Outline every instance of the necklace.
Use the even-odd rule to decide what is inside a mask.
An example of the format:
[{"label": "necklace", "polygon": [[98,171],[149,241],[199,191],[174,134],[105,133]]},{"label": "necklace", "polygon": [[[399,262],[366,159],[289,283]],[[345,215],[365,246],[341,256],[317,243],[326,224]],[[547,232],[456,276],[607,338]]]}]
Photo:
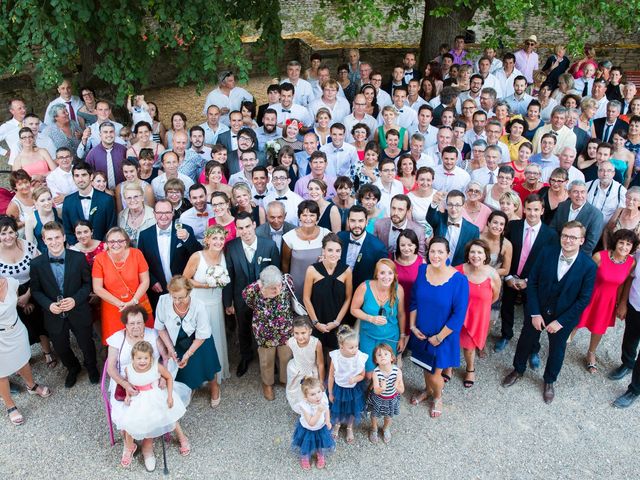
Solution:
[{"label": "necklace", "polygon": [[615,252],[611,252],[610,250],[609,255],[609,257],[611,261],[615,264],[619,264],[617,265],[623,264],[625,263],[627,259],[626,257],[621,260],[616,260],[615,256]]},{"label": "necklace", "polygon": [[175,311],[180,317],[184,317],[189,310],[190,305],[190,301],[189,303],[187,303],[186,309],[183,311],[182,312],[174,302],[173,307]]},{"label": "necklace", "polygon": [[123,269],[125,267],[126,261],[128,255],[126,253],[123,260],[118,262],[115,261],[110,252],[106,252],[109,257],[115,269],[119,271]]}]

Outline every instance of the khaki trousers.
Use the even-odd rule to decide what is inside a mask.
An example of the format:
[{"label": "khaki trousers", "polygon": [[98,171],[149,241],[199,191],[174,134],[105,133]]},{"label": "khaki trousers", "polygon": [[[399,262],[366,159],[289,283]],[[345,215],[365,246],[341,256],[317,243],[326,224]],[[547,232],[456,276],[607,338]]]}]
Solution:
[{"label": "khaki trousers", "polygon": [[276,356],[277,354],[279,365],[279,378],[281,383],[286,384],[287,380],[287,365],[292,356],[292,350],[286,345],[275,347],[258,347],[258,353],[260,366],[260,370],[262,382],[266,385],[271,386],[274,384],[274,372]]}]

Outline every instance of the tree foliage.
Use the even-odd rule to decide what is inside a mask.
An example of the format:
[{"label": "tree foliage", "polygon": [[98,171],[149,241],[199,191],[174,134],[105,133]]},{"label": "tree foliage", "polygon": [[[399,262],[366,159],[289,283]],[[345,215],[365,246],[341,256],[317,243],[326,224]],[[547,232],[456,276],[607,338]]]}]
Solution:
[{"label": "tree foliage", "polygon": [[152,67],[158,68],[159,62],[169,62],[178,67],[177,84],[195,82],[199,88],[215,76],[219,68],[229,66],[236,69],[241,79],[247,77],[252,63],[247,60],[240,37],[250,28],[263,34],[254,47],[264,50],[264,67],[273,74],[282,55],[281,24],[278,16],[279,0],[113,0],[106,2],[97,0],[5,0],[0,3],[0,73],[12,74],[31,69],[35,72],[36,86],[42,90],[58,84],[66,72],[75,72],[79,64],[85,78],[95,77],[112,86],[120,100],[137,88],[148,83]]}]

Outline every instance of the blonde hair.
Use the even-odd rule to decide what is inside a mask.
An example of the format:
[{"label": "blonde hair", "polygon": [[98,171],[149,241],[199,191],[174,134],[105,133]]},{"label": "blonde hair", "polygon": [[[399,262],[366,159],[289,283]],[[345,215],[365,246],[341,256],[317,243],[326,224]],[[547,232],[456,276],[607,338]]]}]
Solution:
[{"label": "blonde hair", "polygon": [[52,194],[50,190],[47,186],[42,186],[35,188],[32,192],[32,199],[36,202],[38,198],[45,193],[49,193],[51,196]]},{"label": "blonde hair", "polygon": [[228,232],[223,226],[219,225],[214,225],[206,229],[204,235],[204,239],[206,239],[214,235],[221,235],[226,238]]},{"label": "blonde hair", "polygon": [[135,191],[141,194],[142,195],[144,195],[144,191],[142,187],[138,182],[134,180],[135,181],[126,181],[123,186],[122,189],[123,194],[128,191]]},{"label": "blonde hair", "polygon": [[312,389],[316,388],[320,388],[321,392],[323,389],[323,384],[317,377],[306,376],[301,383],[301,390],[304,397],[306,397],[307,393]]},{"label": "blonde hair", "polygon": [[377,261],[374,271],[373,278],[377,279],[377,275],[381,266],[385,265],[391,269],[394,275],[394,279],[392,283],[389,288],[389,302],[392,309],[397,300],[398,281],[397,270],[394,262],[387,258],[384,258]]},{"label": "blonde hair", "polygon": [[397,109],[392,105],[388,105],[384,107],[383,106],[382,113],[383,114],[388,111],[393,112],[396,117],[397,117],[398,113]]},{"label": "blonde hair", "polygon": [[193,288],[193,286],[189,279],[181,275],[174,275],[170,280],[167,285],[167,290],[170,292],[175,292],[183,289],[190,293]]},{"label": "blonde hair", "polygon": [[353,329],[347,325],[341,325],[338,330],[337,335],[338,344],[341,346],[348,340],[353,340],[357,343],[359,339],[358,332]]},{"label": "blonde hair", "polygon": [[131,351],[131,358],[133,359],[136,353],[145,353],[149,354],[152,359],[153,357],[153,351],[154,353],[153,346],[148,342],[143,340],[135,343]]},{"label": "blonde hair", "polygon": [[584,97],[580,103],[580,108],[583,112],[586,108],[597,108],[598,104],[596,100],[589,96],[585,97]]},{"label": "blonde hair", "polygon": [[498,201],[507,200],[514,204],[516,210],[520,209],[521,201],[519,195],[512,191],[506,191],[508,192],[504,192],[500,197]]},{"label": "blonde hair", "polygon": [[236,192],[240,190],[244,190],[251,198],[251,190],[249,186],[245,183],[244,182],[240,182],[233,186],[232,191],[232,196],[235,196]]}]

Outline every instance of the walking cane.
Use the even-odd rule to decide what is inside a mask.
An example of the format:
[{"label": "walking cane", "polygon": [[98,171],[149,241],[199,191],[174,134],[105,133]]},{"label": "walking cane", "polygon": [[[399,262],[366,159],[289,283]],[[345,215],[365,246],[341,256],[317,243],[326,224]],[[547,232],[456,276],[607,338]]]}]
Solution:
[{"label": "walking cane", "polygon": [[168,475],[169,471],[167,465],[166,451],[165,442],[165,435],[161,435],[162,441],[163,461],[164,466],[163,473],[164,475]]}]

